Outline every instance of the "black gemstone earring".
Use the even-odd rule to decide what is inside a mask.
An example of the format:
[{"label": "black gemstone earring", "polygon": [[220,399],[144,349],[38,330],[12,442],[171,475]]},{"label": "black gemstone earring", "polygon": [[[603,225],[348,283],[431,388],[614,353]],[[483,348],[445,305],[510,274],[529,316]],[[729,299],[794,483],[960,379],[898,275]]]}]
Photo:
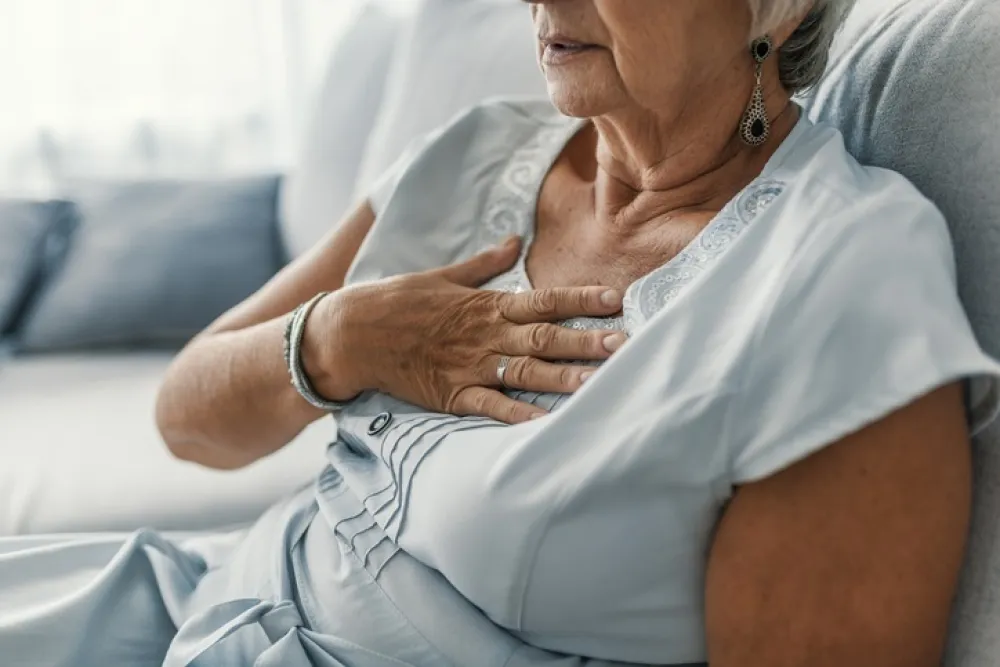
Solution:
[{"label": "black gemstone earring", "polygon": [[769,136],[770,130],[770,122],[767,116],[764,100],[762,84],[762,74],[763,64],[771,54],[773,50],[773,44],[769,36],[766,35],[753,41],[750,48],[751,54],[755,61],[755,74],[756,82],[751,100],[741,122],[740,133],[742,140],[748,145],[756,147],[765,143]]}]

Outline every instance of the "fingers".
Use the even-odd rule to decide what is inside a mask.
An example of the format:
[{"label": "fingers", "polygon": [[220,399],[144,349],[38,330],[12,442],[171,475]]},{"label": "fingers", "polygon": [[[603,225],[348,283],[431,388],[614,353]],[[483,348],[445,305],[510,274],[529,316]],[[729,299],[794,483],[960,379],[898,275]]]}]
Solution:
[{"label": "fingers", "polygon": [[531,357],[512,357],[504,374],[504,383],[507,388],[544,393],[553,393],[568,394],[575,393],[598,368],[593,367],[545,362]]},{"label": "fingers", "polygon": [[627,337],[623,332],[604,331],[600,330],[582,331],[553,324],[537,323],[528,325],[513,327],[508,330],[503,342],[502,353],[512,356],[525,356],[551,360],[605,360],[625,344]]},{"label": "fingers", "polygon": [[510,424],[520,424],[548,414],[543,410],[530,404],[513,400],[498,391],[482,387],[470,387],[460,392],[456,398],[454,410],[459,415],[484,417]]},{"label": "fingers", "polygon": [[519,255],[521,241],[519,237],[512,237],[503,243],[473,257],[469,260],[440,269],[437,273],[448,280],[462,286],[472,288],[479,287],[493,278],[511,269]]},{"label": "fingers", "polygon": [[519,324],[527,324],[539,322],[552,322],[584,316],[610,316],[622,310],[622,294],[616,290],[599,287],[573,287],[571,288],[554,288],[503,296],[501,300],[501,312],[509,321]]}]

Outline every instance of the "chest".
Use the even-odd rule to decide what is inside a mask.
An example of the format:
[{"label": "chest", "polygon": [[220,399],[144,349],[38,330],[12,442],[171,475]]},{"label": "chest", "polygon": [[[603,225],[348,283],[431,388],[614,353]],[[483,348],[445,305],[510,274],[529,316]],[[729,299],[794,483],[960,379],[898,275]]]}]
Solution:
[{"label": "chest", "polygon": [[599,220],[590,187],[573,178],[557,165],[541,187],[530,244],[526,251],[525,268],[533,287],[540,289],[555,287],[601,285],[625,291],[638,280],[652,273],[675,258],[696,239],[716,215],[717,211],[703,211],[659,216],[645,223],[642,227],[625,233],[612,223]]}]

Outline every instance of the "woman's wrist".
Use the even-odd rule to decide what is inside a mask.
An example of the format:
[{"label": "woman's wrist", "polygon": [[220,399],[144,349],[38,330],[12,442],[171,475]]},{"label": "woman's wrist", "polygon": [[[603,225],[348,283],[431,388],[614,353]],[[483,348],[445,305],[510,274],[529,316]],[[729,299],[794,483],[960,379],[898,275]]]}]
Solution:
[{"label": "woman's wrist", "polygon": [[306,322],[300,350],[302,368],[314,390],[324,398],[336,402],[346,402],[355,398],[367,388],[353,371],[352,355],[345,354],[345,341],[340,332],[344,331],[343,325],[344,311],[337,306],[340,301],[336,292],[322,299],[316,306]]}]

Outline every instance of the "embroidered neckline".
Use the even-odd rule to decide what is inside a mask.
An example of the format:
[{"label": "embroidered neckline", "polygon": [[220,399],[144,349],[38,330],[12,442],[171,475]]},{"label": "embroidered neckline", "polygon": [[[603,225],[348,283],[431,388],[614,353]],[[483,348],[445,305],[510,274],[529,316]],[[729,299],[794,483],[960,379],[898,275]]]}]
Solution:
[{"label": "embroidered neckline", "polygon": [[[770,207],[786,189],[786,182],[770,176],[801,129],[801,120],[760,174],[733,198],[681,252],[661,266],[632,283],[626,291],[622,318],[578,318],[564,322],[564,326],[583,330],[592,329],[624,330],[631,336],[670,303],[724,254],[758,216]],[[513,153],[489,192],[481,229],[479,248],[484,249],[516,234],[523,239],[521,253],[515,266],[486,285],[488,289],[512,292],[533,290],[526,268],[526,258],[534,240],[538,203],[544,183],[554,164],[569,142],[585,125],[587,121],[560,117],[552,121],[545,121],[533,135]]]}]

